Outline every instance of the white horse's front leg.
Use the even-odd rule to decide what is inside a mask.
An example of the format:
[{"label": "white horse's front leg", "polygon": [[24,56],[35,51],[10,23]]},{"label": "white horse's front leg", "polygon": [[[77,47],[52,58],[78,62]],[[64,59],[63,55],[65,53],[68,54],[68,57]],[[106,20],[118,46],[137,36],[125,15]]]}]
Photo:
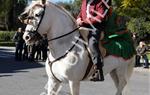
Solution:
[{"label": "white horse's front leg", "polygon": [[50,70],[49,63],[48,65],[48,61],[47,59],[46,63],[45,67],[46,65],[46,70],[48,77],[48,85],[47,83],[48,86],[47,91],[47,95],[58,95],[59,92],[61,88],[60,83],[59,81],[54,78]]},{"label": "white horse's front leg", "polygon": [[71,95],[79,95],[80,85],[80,81],[69,81],[70,91],[71,91]]},{"label": "white horse's front leg", "polygon": [[54,78],[49,78],[48,81],[48,85],[47,92],[48,94],[46,95],[58,95],[58,93],[59,93],[61,89],[60,82],[57,82],[59,81],[52,79]]}]

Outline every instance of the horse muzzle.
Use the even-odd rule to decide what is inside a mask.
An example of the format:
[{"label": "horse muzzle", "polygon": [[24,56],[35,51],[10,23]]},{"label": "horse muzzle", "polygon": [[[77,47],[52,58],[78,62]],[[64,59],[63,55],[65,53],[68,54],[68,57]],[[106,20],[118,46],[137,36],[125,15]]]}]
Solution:
[{"label": "horse muzzle", "polygon": [[25,32],[24,37],[23,35],[23,39],[24,39],[26,43],[34,42],[38,40],[42,39],[42,37],[38,32],[34,31],[35,32],[31,31],[33,32],[29,31],[31,32]]},{"label": "horse muzzle", "polygon": [[26,44],[30,44],[30,43],[32,40],[32,38],[29,34],[25,33],[24,32],[23,39],[25,40]]},{"label": "horse muzzle", "polygon": [[28,35],[26,35],[24,39],[24,40],[28,41],[32,38]]}]

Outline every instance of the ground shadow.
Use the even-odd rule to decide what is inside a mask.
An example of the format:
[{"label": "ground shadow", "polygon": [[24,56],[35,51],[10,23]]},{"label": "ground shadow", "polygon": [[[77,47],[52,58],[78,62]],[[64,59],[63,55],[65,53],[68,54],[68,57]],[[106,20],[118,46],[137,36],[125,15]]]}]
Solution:
[{"label": "ground shadow", "polygon": [[37,62],[32,62],[25,60],[27,61],[15,61],[14,58],[14,52],[10,51],[12,50],[6,49],[0,49],[0,77],[8,76],[12,76],[10,74],[8,75],[5,73],[14,73],[23,72],[27,72],[29,71],[25,69],[40,68],[45,66]]}]

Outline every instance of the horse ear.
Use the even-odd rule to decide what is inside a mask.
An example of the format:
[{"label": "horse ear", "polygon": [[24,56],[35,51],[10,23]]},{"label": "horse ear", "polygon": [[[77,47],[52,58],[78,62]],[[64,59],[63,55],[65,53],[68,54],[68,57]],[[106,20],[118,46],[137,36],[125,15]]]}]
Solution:
[{"label": "horse ear", "polygon": [[44,4],[46,3],[46,0],[41,0],[43,5]]}]

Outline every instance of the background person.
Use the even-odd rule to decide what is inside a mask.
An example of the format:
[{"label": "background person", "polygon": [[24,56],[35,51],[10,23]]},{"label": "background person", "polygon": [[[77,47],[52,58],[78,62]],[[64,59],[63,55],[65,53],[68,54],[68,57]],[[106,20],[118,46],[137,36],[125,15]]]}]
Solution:
[{"label": "background person", "polygon": [[140,41],[142,42],[139,42],[139,44],[136,49],[137,53],[136,58],[136,62],[135,66],[138,67],[136,66],[141,66],[140,60],[142,57],[145,61],[144,64],[144,68],[149,68],[148,58],[146,54],[146,52],[148,49],[148,48],[144,41]]},{"label": "background person", "polygon": [[31,44],[33,45],[28,45],[28,60],[32,62],[33,61],[34,61],[35,54],[36,50],[35,48],[35,44]]},{"label": "background person", "polygon": [[40,40],[38,41],[36,41],[35,44],[35,51],[36,55],[35,53],[36,57],[35,55],[36,60],[41,60],[42,55],[41,54],[42,45],[41,44],[42,41]]},{"label": "background person", "polygon": [[28,46],[25,42],[23,45],[23,60],[29,59],[28,58]]},{"label": "background person", "polygon": [[13,38],[13,40],[15,43],[15,48],[16,46],[15,51],[15,60],[21,61],[20,60],[22,59],[22,55],[23,45],[25,43],[23,39],[23,33],[22,28],[18,28],[18,29]]},{"label": "background person", "polygon": [[47,57],[48,47],[48,42],[47,35],[44,35],[41,43],[42,45],[42,49],[41,47],[42,51],[42,57],[43,59],[41,60],[46,61]]}]

